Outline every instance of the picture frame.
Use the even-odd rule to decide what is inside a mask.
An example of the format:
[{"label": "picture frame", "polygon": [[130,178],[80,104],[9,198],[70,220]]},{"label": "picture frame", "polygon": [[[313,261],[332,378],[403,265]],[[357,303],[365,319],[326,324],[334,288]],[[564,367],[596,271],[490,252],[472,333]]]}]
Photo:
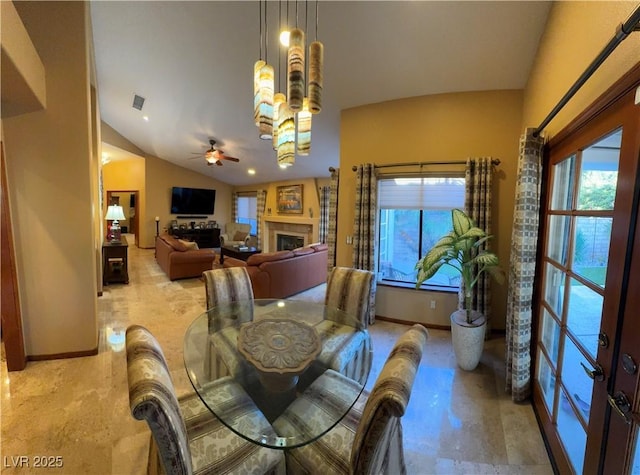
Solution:
[{"label": "picture frame", "polygon": [[277,212],[281,214],[303,214],[303,184],[295,184],[297,185],[277,186]]}]

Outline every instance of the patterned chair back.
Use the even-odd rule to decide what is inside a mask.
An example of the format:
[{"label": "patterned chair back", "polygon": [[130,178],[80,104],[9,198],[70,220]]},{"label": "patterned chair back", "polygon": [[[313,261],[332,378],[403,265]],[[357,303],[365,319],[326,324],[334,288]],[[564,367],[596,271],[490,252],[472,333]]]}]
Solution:
[{"label": "patterned chair back", "polygon": [[402,431],[400,418],[404,415],[410,396],[415,377],[428,336],[427,330],[422,325],[414,325],[411,329],[404,333],[395,344],[368,398],[356,432],[351,452],[351,463],[352,473],[385,473],[384,467],[405,467],[402,443]]},{"label": "patterned chair back", "polygon": [[205,281],[206,299],[206,307],[209,309],[218,305],[243,300],[253,300],[254,295],[247,269],[242,266],[209,270],[202,273]]},{"label": "patterned chair back", "polygon": [[365,329],[368,325],[368,316],[370,304],[371,289],[373,280],[373,273],[369,271],[358,269],[342,267],[334,267],[329,276],[326,289],[325,302],[326,306],[340,309],[358,319],[362,324]]},{"label": "patterned chair back", "polygon": [[165,358],[157,340],[146,328],[138,325],[131,325],[126,332],[127,369],[130,406],[133,417],[139,420],[146,420],[151,430],[165,473],[169,475],[192,474],[192,466],[187,433]]}]

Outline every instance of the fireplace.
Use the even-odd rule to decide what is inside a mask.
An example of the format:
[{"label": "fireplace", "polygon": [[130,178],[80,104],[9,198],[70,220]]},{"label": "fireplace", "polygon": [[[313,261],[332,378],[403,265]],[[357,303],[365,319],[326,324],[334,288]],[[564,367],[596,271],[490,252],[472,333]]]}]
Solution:
[{"label": "fireplace", "polygon": [[286,250],[292,250],[304,246],[305,241],[304,236],[289,234],[280,233],[276,233],[277,245],[277,251]]}]

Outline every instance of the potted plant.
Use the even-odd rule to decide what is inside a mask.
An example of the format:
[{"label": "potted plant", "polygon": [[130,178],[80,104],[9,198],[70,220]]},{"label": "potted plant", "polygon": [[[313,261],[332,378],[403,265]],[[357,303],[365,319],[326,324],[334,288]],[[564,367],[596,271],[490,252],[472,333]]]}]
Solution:
[{"label": "potted plant", "polygon": [[461,276],[464,298],[463,308],[455,311],[451,316],[451,328],[454,351],[458,365],[465,370],[473,370],[479,362],[483,349],[486,324],[486,316],[477,311],[472,310],[472,291],[482,273],[487,272],[499,282],[503,282],[503,273],[499,266],[498,258],[494,253],[478,248],[492,237],[476,226],[466,213],[458,209],[452,209],[453,230],[441,238],[416,264],[417,276],[416,288],[420,287],[422,283],[432,277],[444,264],[457,270]]}]

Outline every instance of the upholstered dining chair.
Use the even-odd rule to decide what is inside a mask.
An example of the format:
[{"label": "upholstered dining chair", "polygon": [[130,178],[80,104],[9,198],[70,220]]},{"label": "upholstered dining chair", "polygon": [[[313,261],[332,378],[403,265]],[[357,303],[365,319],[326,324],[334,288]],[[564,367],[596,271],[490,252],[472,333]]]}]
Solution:
[{"label": "upholstered dining chair", "polygon": [[222,309],[232,313],[227,315],[217,315],[214,310],[210,318],[209,358],[205,358],[205,371],[211,379],[236,373],[240,364],[235,348],[239,329],[235,326],[228,326],[219,330],[215,328],[217,318],[233,318],[233,303],[240,302],[243,307],[236,310],[240,312],[252,312],[252,307],[246,308],[247,304],[253,300],[254,296],[248,272],[245,267],[231,267],[208,270],[202,273],[205,282],[206,306],[208,310],[222,305]]},{"label": "upholstered dining chair", "polygon": [[[397,340],[371,392],[364,391],[346,416],[324,436],[312,443],[286,452],[287,472],[292,474],[311,473],[390,474],[394,475],[406,473],[403,449],[401,419],[405,412],[428,335],[426,329],[420,325],[415,325]],[[283,436],[305,430],[305,425],[313,424],[316,419],[349,401],[349,395],[361,388],[358,383],[332,370],[328,370],[305,390],[302,397],[295,400],[273,424],[278,435]]]},{"label": "upholstered dining chair", "polygon": [[[370,340],[366,332],[360,332],[354,333],[351,326],[342,324],[339,314],[329,313],[324,321],[315,326],[323,343],[323,349],[318,358],[326,368],[330,368],[354,380],[359,380],[365,375],[366,369],[365,359],[369,358],[369,354],[371,350]],[[368,327],[368,315],[373,273],[369,271],[343,267],[334,267],[328,277],[324,304],[327,308],[327,312],[337,309],[344,312],[357,320],[364,329]]]},{"label": "upholstered dining chair", "polygon": [[368,316],[370,305],[371,290],[373,279],[373,273],[370,271],[352,268],[342,267],[334,267],[328,276],[325,298],[325,305],[331,307],[340,309],[358,319],[365,328],[368,326]]},{"label": "upholstered dining chair", "polygon": [[[133,417],[147,422],[152,434],[148,465],[148,474],[163,473],[170,475],[212,474],[231,473],[256,473],[279,474],[285,471],[285,459],[281,451],[264,448],[243,439],[232,432],[216,418],[194,393],[178,400],[163,352],[155,337],[144,326],[132,325],[126,330],[127,369],[130,406]],[[273,430],[264,416],[255,406],[243,389],[229,378],[223,378],[213,383],[209,389],[218,397],[229,398],[229,404],[236,404],[244,409],[238,415],[245,424],[258,425],[260,429],[272,434]]]}]

